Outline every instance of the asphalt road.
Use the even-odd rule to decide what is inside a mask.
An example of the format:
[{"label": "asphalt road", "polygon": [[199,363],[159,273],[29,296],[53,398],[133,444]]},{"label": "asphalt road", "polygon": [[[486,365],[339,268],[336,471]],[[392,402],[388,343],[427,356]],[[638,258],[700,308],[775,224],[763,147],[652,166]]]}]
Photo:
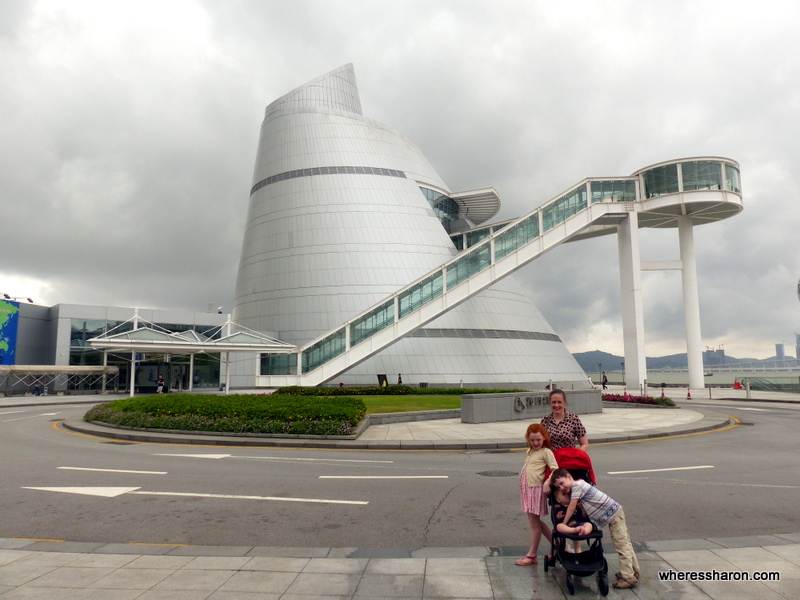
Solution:
[{"label": "asphalt road", "polygon": [[[446,546],[521,546],[527,543],[527,523],[519,508],[518,473],[524,459],[522,452],[385,452],[253,449],[145,444],[105,441],[56,429],[56,421],[81,415],[87,406],[59,406],[0,409],[0,450],[3,455],[0,536],[98,542],[263,546],[404,548]],[[664,440],[592,446],[590,450],[599,479],[598,486],[624,505],[633,539],[643,541],[800,532],[798,445],[799,405],[707,401],[744,424],[730,430]]]}]

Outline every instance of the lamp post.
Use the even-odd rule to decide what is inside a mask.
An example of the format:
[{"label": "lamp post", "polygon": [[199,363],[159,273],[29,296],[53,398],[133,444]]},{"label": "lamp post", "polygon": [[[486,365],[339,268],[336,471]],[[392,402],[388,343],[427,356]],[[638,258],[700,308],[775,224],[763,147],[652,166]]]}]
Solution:
[{"label": "lamp post", "polygon": [[602,363],[598,363],[598,381],[601,382],[601,390],[602,388]]},{"label": "lamp post", "polygon": [[17,296],[10,296],[9,294],[3,293],[3,296],[5,300],[16,301],[22,300],[26,300],[27,302],[31,303],[35,302],[29,297]]},{"label": "lamp post", "polygon": [[623,387],[625,384],[625,364],[623,360],[620,364],[621,364],[622,379],[623,381],[622,380]]}]

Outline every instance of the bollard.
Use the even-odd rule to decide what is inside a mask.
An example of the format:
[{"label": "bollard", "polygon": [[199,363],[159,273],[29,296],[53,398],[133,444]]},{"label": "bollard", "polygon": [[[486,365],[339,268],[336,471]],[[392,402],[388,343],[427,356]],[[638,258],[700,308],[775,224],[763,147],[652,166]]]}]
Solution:
[{"label": "bollard", "polygon": [[691,392],[690,388],[687,388],[687,394],[686,398],[687,400],[691,400],[692,399]]}]

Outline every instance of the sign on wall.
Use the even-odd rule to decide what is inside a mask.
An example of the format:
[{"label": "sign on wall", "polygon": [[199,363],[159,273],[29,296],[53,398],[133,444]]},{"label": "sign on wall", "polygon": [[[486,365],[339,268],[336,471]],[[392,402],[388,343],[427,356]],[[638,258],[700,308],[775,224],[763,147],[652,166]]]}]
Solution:
[{"label": "sign on wall", "polygon": [[5,365],[16,365],[16,353],[17,337],[19,317],[19,303],[11,301],[0,300],[0,364]]}]

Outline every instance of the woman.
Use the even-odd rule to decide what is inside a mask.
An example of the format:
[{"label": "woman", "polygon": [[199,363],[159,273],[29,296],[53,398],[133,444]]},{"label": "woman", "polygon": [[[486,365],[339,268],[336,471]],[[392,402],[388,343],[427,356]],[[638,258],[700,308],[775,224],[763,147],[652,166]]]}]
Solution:
[{"label": "woman", "polygon": [[555,389],[550,392],[549,399],[552,414],[542,417],[541,423],[547,431],[551,441],[551,447],[554,451],[561,448],[571,448],[577,446],[585,452],[588,448],[589,444],[585,428],[577,415],[567,412],[566,408],[567,402],[565,391]]}]

